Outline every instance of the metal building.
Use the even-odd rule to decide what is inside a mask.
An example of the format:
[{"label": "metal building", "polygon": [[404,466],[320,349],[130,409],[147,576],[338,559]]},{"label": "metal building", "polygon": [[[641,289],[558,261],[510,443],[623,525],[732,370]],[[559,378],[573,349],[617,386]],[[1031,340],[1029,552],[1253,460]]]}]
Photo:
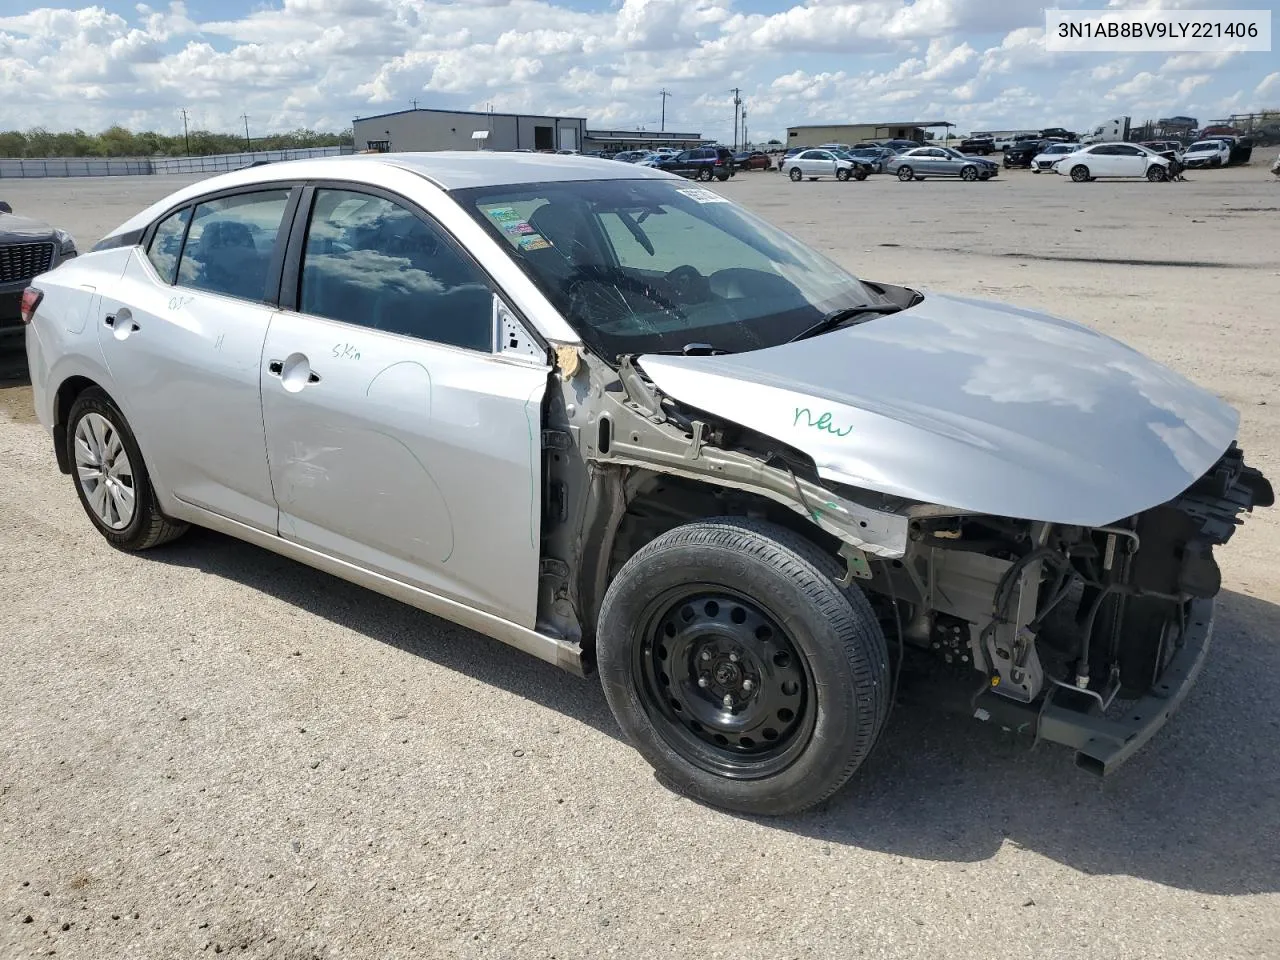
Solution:
[{"label": "metal building", "polygon": [[356,150],[401,151],[415,152],[422,151],[482,149],[504,151],[523,149],[530,150],[581,149],[585,138],[585,118],[578,118],[418,108],[356,119],[352,122]]},{"label": "metal building", "polygon": [[665,146],[681,149],[699,146],[707,142],[699,133],[683,133],[660,131],[595,130],[590,128],[585,135],[584,150],[614,152],[626,150],[650,149]]}]

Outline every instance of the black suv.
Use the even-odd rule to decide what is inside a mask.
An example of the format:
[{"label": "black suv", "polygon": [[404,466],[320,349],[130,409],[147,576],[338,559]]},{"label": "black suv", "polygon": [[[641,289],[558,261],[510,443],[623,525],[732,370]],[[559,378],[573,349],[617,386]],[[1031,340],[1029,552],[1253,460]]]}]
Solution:
[{"label": "black suv", "polygon": [[1016,141],[1005,149],[1003,164],[1005,168],[1020,167],[1030,167],[1035,156],[1042,152],[1050,146],[1064,141],[1057,139],[1028,139]]},{"label": "black suv", "polygon": [[721,146],[714,147],[700,147],[684,151],[677,155],[656,161],[655,166],[660,169],[698,180],[710,181],[714,178],[724,182],[736,172],[733,154],[728,148]]}]

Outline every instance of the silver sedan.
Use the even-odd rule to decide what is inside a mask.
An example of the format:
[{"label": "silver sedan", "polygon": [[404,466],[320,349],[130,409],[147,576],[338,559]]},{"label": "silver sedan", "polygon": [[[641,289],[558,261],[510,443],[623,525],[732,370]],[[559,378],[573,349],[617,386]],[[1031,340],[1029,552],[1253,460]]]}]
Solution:
[{"label": "silver sedan", "polygon": [[[87,253],[35,278],[22,303],[35,409],[94,529],[119,550],[158,548],[194,524],[221,531],[442,616],[581,675],[597,669],[619,727],[670,785],[710,803],[756,815],[794,812],[829,798],[863,763],[881,737],[905,655],[942,659],[964,711],[1070,747],[1090,770],[1110,771],[1153,735],[1186,694],[1204,659],[1219,582],[1213,551],[1230,537],[1241,512],[1273,502],[1271,487],[1234,444],[1240,417],[1221,399],[1083,325],[1017,308],[861,279],[712,190],[660,171],[588,157],[468,152],[362,156],[277,163],[192,183],[129,219]],[[1138,701],[1119,716],[1096,708],[1121,694]]]},{"label": "silver sedan", "polygon": [[929,176],[958,177],[967,181],[988,180],[998,172],[998,164],[963,154],[958,151],[940,147],[918,147],[903,152],[889,159],[885,165],[885,172],[896,175],[901,181],[922,180]]}]

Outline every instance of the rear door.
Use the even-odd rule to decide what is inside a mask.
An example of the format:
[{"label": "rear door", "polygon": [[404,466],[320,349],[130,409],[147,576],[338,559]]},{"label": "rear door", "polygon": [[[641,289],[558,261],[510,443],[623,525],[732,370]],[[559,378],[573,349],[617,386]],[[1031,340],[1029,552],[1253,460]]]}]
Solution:
[{"label": "rear door", "polygon": [[260,186],[210,198],[172,213],[157,225],[145,246],[134,250],[118,289],[102,297],[95,316],[101,349],[140,447],[160,486],[184,501],[263,530],[276,530],[276,508],[267,469],[258,383],[261,353],[272,313],[283,258],[285,225],[301,187]]},{"label": "rear door", "polygon": [[[465,602],[525,626],[535,625],[541,494],[541,406],[550,370],[546,353],[501,303],[489,278],[440,225],[402,197],[363,186],[320,184],[303,195],[282,287],[282,310],[273,319],[266,340],[260,390],[270,475],[280,510],[280,536],[382,574]],[[524,221],[511,217],[512,237],[531,236]]]}]

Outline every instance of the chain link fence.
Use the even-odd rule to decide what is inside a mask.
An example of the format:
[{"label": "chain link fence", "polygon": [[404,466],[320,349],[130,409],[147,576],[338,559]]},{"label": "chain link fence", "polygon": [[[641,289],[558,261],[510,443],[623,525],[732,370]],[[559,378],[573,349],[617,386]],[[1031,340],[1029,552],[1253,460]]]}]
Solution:
[{"label": "chain link fence", "polygon": [[82,158],[0,159],[0,178],[86,177],[152,175],[210,174],[240,169],[253,163],[263,161],[270,162],[350,154],[355,151],[351,145],[247,152],[196,157],[118,158]]}]

